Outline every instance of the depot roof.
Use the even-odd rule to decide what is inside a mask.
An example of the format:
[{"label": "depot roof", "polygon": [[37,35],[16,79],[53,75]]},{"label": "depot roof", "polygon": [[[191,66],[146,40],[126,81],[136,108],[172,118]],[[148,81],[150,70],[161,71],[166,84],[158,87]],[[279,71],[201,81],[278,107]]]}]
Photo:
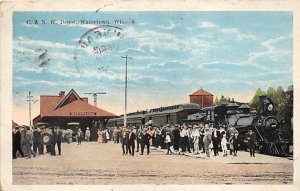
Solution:
[{"label": "depot roof", "polygon": [[115,114],[112,113],[99,108],[95,106],[89,104],[87,98],[82,98],[72,89],[65,97],[64,93],[57,96],[41,95],[40,98],[40,117],[56,116],[59,117],[115,117]]}]

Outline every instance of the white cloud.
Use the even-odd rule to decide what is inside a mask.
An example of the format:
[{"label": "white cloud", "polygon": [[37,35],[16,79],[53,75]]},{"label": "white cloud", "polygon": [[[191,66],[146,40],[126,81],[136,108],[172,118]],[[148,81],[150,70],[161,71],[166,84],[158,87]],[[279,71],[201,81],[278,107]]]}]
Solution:
[{"label": "white cloud", "polygon": [[143,22],[137,24],[140,26],[144,26],[149,25],[147,23]]},{"label": "white cloud", "polygon": [[252,40],[256,40],[256,37],[252,35],[246,34],[244,34],[237,29],[235,28],[224,28],[220,30],[222,33],[230,35],[234,35],[237,39],[238,40],[245,40],[247,39]]},{"label": "white cloud", "polygon": [[198,24],[198,28],[213,28],[217,26],[214,24],[214,23],[206,21],[202,21]]},{"label": "white cloud", "polygon": [[274,64],[272,63],[264,63],[265,66],[260,65],[262,64],[257,64],[257,61],[263,57],[269,58],[270,59],[275,62],[278,62],[281,58],[282,60],[285,58],[290,56],[291,57],[292,57],[292,53],[291,50],[283,49],[274,46],[274,44],[287,39],[291,38],[291,36],[279,36],[281,37],[274,38],[261,42],[261,46],[266,48],[266,50],[265,51],[255,52],[250,53],[248,59],[243,63],[248,64],[253,64],[265,70],[275,69],[277,68],[271,67],[273,68],[269,68],[269,64],[272,65]]},{"label": "white cloud", "polygon": [[26,37],[22,36],[18,37],[17,36],[17,40],[15,40],[16,44],[22,44],[22,46],[26,45],[35,47],[36,48],[43,47],[47,48],[62,49],[74,49],[74,46],[71,46],[63,43],[57,42],[48,41],[42,40],[36,40],[30,39]]},{"label": "white cloud", "polygon": [[16,86],[25,85],[45,85],[54,86],[57,84],[55,83],[50,81],[38,80],[33,80],[35,81],[27,79],[26,78],[26,82],[25,79],[21,80],[23,81],[16,81],[14,82]]},{"label": "white cloud", "polygon": [[54,87],[61,86],[80,87],[88,85],[85,82],[81,81],[77,81],[76,83],[72,82],[64,81],[65,80],[53,81],[39,80],[35,80],[23,78],[24,79],[19,79],[13,82],[17,86],[28,86],[26,85],[41,86],[46,85]]},{"label": "white cloud", "polygon": [[176,26],[171,20],[170,23],[168,26],[162,25],[157,26],[157,28],[164,30],[171,30],[175,28]]},{"label": "white cloud", "polygon": [[51,58],[55,58],[55,60],[59,60],[63,59],[66,60],[73,61],[74,54],[68,54],[68,53],[53,51],[55,52],[51,51],[49,53],[49,57]]},{"label": "white cloud", "polygon": [[178,36],[168,33],[163,33],[152,30],[145,30],[141,32],[137,32],[133,27],[129,27],[124,31],[125,33],[125,37],[134,39],[137,44],[137,49],[141,51],[142,51],[142,47],[149,46],[150,51],[153,52],[158,48],[159,49],[165,49],[170,50],[179,51],[180,48],[179,43]]}]

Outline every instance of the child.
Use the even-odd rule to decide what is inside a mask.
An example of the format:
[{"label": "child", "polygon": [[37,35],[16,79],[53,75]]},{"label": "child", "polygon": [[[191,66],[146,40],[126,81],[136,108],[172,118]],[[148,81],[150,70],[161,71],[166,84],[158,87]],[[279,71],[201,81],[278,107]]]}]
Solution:
[{"label": "child", "polygon": [[170,151],[170,154],[174,154],[173,153],[170,148],[171,146],[171,139],[170,134],[171,133],[167,132],[165,140],[165,142],[167,145],[167,149],[168,149],[167,154],[168,156]]},{"label": "child", "polygon": [[226,138],[226,134],[224,134],[222,140],[221,141],[221,145],[223,153],[223,157],[227,156],[227,145],[228,143]]}]

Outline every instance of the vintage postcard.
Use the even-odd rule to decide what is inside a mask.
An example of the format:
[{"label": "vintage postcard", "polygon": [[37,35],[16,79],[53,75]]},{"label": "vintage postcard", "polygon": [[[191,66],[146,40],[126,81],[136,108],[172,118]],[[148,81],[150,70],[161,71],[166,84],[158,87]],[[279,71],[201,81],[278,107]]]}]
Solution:
[{"label": "vintage postcard", "polygon": [[299,68],[296,54],[299,45],[295,42],[299,37],[299,2],[279,1],[190,1],[158,2],[146,1],[89,1],[85,2],[15,1],[3,1],[1,5],[1,190],[41,190],[45,189],[100,190],[141,190],[166,189],[213,190],[217,189],[264,190],[299,190],[297,166],[297,125],[300,121],[293,116],[297,111],[297,93]]}]

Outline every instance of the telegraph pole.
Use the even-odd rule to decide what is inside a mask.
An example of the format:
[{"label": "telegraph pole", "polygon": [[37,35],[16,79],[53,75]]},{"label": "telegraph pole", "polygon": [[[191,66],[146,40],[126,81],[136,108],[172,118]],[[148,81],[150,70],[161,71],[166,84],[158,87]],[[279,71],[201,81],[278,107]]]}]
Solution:
[{"label": "telegraph pole", "polygon": [[27,100],[29,103],[29,122],[31,128],[31,102],[33,101],[32,97],[33,99],[33,96],[31,96],[31,92],[29,90],[29,95],[27,97],[28,99]]},{"label": "telegraph pole", "polygon": [[92,94],[94,99],[94,106],[97,107],[97,95],[100,94],[106,94],[106,92],[100,92],[98,93],[83,93],[86,94]]},{"label": "telegraph pole", "polygon": [[134,59],[130,57],[129,57],[126,55],[125,57],[123,56],[120,57],[123,58],[125,58],[126,61],[125,70],[125,106],[124,121],[124,126],[127,127],[127,60],[130,59]]}]

